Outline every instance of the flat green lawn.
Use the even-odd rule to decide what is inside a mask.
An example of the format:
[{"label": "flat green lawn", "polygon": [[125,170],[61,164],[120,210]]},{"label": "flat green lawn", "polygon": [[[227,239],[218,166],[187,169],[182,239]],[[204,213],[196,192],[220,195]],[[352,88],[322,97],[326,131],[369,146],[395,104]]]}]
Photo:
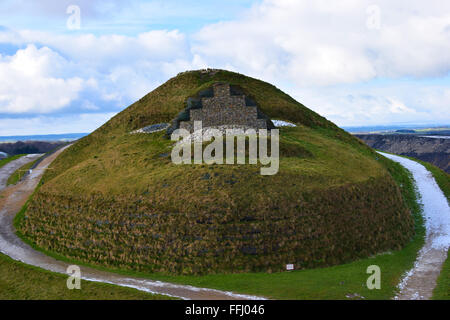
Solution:
[{"label": "flat green lawn", "polygon": [[18,155],[11,156],[7,158],[5,158],[0,160],[0,168],[7,164],[8,163],[21,157],[25,155],[26,154],[20,154]]},{"label": "flat green lawn", "polygon": [[35,160],[30,162],[24,165],[18,169],[9,177],[7,181],[7,185],[13,185],[20,181],[20,180],[26,171],[30,169],[36,162],[38,159]]},{"label": "flat green lawn", "polygon": [[169,297],[158,295],[153,295],[130,288],[120,287],[112,285],[92,282],[88,281],[81,281],[81,289],[69,290],[66,285],[67,276],[60,274],[50,272],[15,261],[0,253],[0,300],[7,300],[12,299],[25,300],[47,299],[51,300],[62,299],[81,299],[85,300],[98,299],[136,299],[143,300],[166,299]]},{"label": "flat green lawn", "polygon": [[[367,299],[391,299],[395,294],[396,287],[403,273],[412,267],[418,251],[423,245],[425,231],[421,214],[410,173],[399,164],[380,156],[379,161],[386,166],[393,177],[401,188],[402,194],[415,219],[416,235],[408,245],[401,250],[382,254],[350,263],[327,268],[303,270],[290,272],[270,273],[257,273],[223,274],[200,276],[172,276],[157,274],[149,274],[109,269],[114,272],[128,275],[132,275],[183,284],[212,288],[268,297],[275,299],[348,299],[347,295],[355,296],[357,294]],[[366,271],[369,265],[378,265],[381,270],[381,289],[369,290],[365,284],[369,275]],[[87,265],[78,261],[70,260],[54,253],[43,251],[47,254],[53,256],[58,259],[76,263],[80,265]],[[109,270],[98,266],[91,266],[98,269]],[[25,240],[36,248],[37,247],[25,239]]]}]

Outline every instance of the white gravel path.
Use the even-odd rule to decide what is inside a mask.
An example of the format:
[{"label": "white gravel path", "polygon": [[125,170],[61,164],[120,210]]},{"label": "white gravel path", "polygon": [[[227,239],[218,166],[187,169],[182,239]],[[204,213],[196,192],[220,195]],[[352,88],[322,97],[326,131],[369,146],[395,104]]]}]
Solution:
[{"label": "white gravel path", "polygon": [[450,247],[450,208],[447,199],[437,184],[431,173],[422,165],[417,162],[399,156],[378,152],[384,156],[399,163],[411,172],[415,181],[417,189],[423,209],[423,214],[425,222],[426,234],[425,244],[419,253],[413,268],[406,273],[398,286],[399,294],[394,298],[399,299],[430,299],[443,263],[447,256],[447,252]]}]

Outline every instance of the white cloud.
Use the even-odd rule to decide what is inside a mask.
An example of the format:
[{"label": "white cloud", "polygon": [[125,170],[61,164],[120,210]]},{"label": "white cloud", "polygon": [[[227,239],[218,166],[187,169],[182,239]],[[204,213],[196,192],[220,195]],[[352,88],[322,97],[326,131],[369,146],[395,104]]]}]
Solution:
[{"label": "white cloud", "polygon": [[[4,57],[1,62],[4,77],[0,76],[7,85],[0,89],[0,113],[16,113],[31,112],[35,113],[56,111],[72,103],[77,99],[90,100],[90,105],[108,105],[110,109],[124,108],[147,93],[168,78],[190,66],[190,55],[188,45],[184,35],[178,31],[157,30],[141,33],[135,36],[111,35],[96,36],[92,34],[54,34],[40,31],[22,30],[15,31],[7,30],[0,33],[0,41],[17,45],[27,45],[26,49],[20,50],[12,57]],[[81,101],[79,107],[86,111],[87,101]],[[47,47],[37,49],[34,44],[43,44]]]},{"label": "white cloud", "polygon": [[[185,35],[176,30],[155,30],[142,33],[135,36],[127,36],[115,34],[102,35],[98,36],[89,33],[85,34],[55,34],[46,32],[30,30],[21,30],[15,34],[9,33],[8,40],[17,43],[42,43],[56,50],[69,58],[74,60],[86,67],[91,67],[101,71],[114,65],[138,63],[142,61],[152,61],[154,62],[165,61],[187,57],[189,55],[188,44],[185,39]],[[7,37],[4,33],[3,38]]]},{"label": "white cloud", "polygon": [[26,112],[39,113],[47,113],[61,109],[68,105],[72,100],[76,99],[83,86],[83,80],[77,77],[62,77],[58,76],[63,68],[69,63],[47,47],[38,49],[33,45],[28,45],[25,49],[17,51],[16,55],[10,56],[0,57],[0,113],[22,113]]},{"label": "white cloud", "polygon": [[[272,79],[287,78],[299,85],[325,85],[365,81],[377,77],[402,77],[407,76],[420,77],[441,76],[447,74],[450,70],[450,3],[434,0],[428,1],[426,5],[420,0],[407,1],[369,0],[347,0],[331,5],[329,1],[321,0],[313,1],[267,0],[256,6],[239,20],[214,24],[206,27],[197,34],[193,52],[201,56],[210,65],[224,65],[230,63],[237,69],[259,76]],[[366,11],[369,5],[377,5],[380,9],[380,29],[371,29],[367,27],[367,19],[371,19]]]},{"label": "white cloud", "polygon": [[307,88],[299,90],[291,90],[292,96],[310,108],[334,122],[342,126],[355,126],[389,124],[404,124],[408,123],[419,124],[441,124],[450,123],[450,113],[448,112],[450,104],[450,90],[445,84],[437,85],[427,85],[422,82],[399,81],[375,85],[351,86],[342,85],[333,87]]},{"label": "white cloud", "polygon": [[[78,114],[104,114],[121,110],[179,72],[208,66],[228,69],[269,81],[291,94],[299,101],[340,125],[359,125],[397,122],[450,121],[447,110],[450,103],[450,92],[445,86],[450,69],[450,2],[431,0],[424,4],[422,0],[343,0],[336,4],[323,0],[266,0],[255,4],[236,19],[207,25],[201,30],[192,34],[177,30],[155,30],[129,35],[74,32],[49,32],[45,31],[0,29],[0,43],[12,44],[24,48],[9,56],[0,56],[0,113],[20,113],[34,118],[36,113],[72,113],[73,122],[66,122],[66,131],[76,131]],[[160,15],[168,8],[184,7],[180,5],[155,3],[144,5],[134,2],[129,6],[120,4],[120,12],[126,12],[124,20],[143,19],[150,8],[158,8]],[[82,10],[90,10],[92,17],[98,14],[114,14],[117,1],[111,1],[110,5],[100,6],[98,2],[89,4],[85,1]],[[367,28],[369,4],[380,7],[379,28]],[[183,17],[183,11],[166,13],[169,18]],[[44,1],[41,10],[56,8]],[[442,85],[433,84],[432,77],[444,80]],[[379,86],[380,78],[389,82]],[[186,15],[194,15],[192,8]]]},{"label": "white cloud", "polygon": [[117,104],[124,107],[133,101],[141,97],[163,81],[177,73],[191,67],[191,56],[185,35],[176,30],[157,30],[141,33],[135,36],[126,36],[113,34],[97,36],[92,34],[55,34],[46,32],[29,30],[21,30],[14,32],[0,32],[0,41],[21,45],[31,43],[42,43],[51,48],[70,61],[64,72],[68,74],[75,74],[79,77],[96,81],[96,85],[99,91],[99,96],[109,100],[116,100]]}]

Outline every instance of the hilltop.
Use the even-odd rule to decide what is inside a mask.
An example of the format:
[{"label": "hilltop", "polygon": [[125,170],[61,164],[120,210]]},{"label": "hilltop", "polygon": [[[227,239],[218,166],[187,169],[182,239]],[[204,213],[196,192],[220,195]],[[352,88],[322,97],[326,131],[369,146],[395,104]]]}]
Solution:
[{"label": "hilltop", "polygon": [[[236,73],[222,70],[198,70],[179,74],[131,105],[94,132],[78,141],[58,157],[44,176],[42,185],[31,201],[19,226],[19,231],[38,247],[70,258],[110,268],[178,274],[260,271],[270,272],[283,270],[288,263],[293,263],[296,269],[309,268],[338,264],[386,251],[403,247],[414,234],[413,221],[396,184],[377,154],[359,140],[268,83]],[[294,123],[296,127],[280,127],[280,167],[277,175],[263,176],[259,174],[259,165],[175,165],[169,160],[173,143],[164,132],[129,134],[134,131],[153,125],[173,122],[188,106],[188,101],[219,82],[238,87],[258,108],[265,117]]]}]

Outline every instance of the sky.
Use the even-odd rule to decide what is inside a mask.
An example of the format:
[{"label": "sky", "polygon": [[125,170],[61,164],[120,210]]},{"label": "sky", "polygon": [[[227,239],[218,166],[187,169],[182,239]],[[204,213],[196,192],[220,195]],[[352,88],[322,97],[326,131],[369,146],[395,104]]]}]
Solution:
[{"label": "sky", "polygon": [[339,0],[258,0],[145,1],[129,0],[39,0],[1,0],[0,5],[0,136],[91,132],[126,107],[180,72],[208,67],[232,70],[272,83],[308,107],[341,126],[410,125],[450,125],[450,1],[422,0]]}]

